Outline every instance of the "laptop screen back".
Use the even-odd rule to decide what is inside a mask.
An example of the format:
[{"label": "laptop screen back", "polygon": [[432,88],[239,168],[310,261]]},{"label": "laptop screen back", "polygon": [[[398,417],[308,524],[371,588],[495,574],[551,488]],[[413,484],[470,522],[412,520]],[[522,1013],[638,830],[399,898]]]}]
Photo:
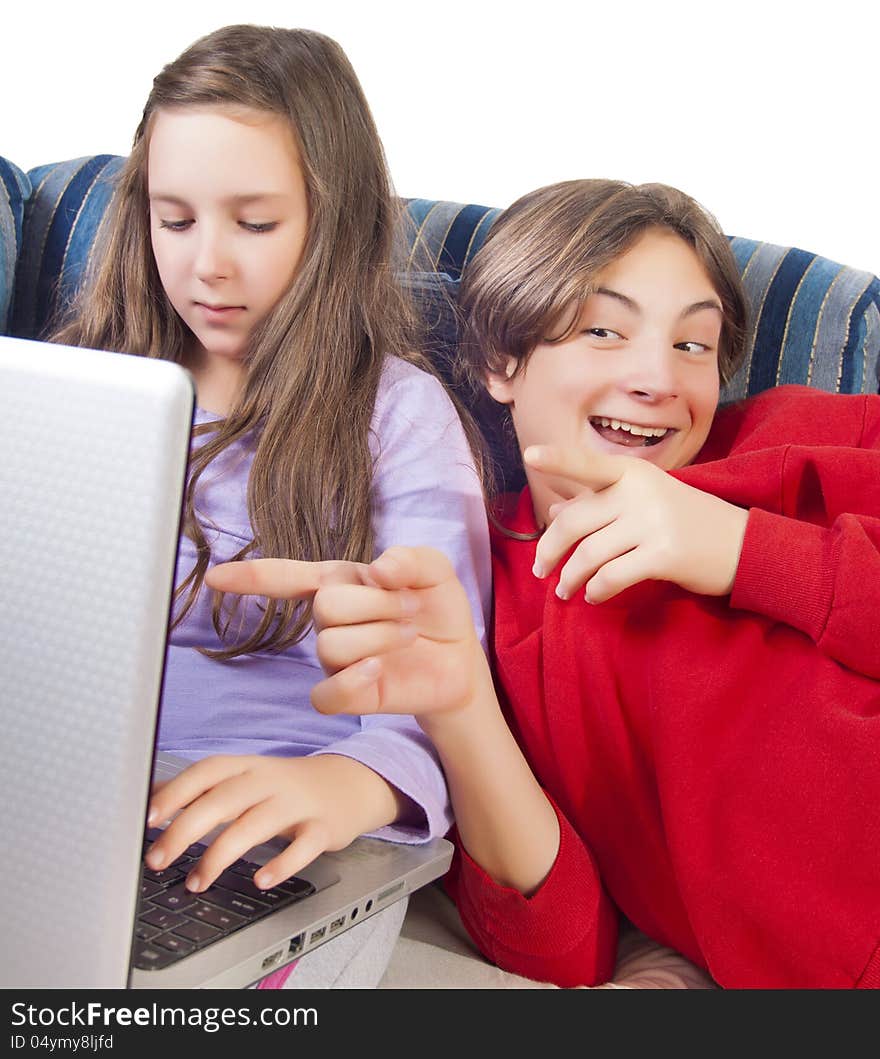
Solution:
[{"label": "laptop screen back", "polygon": [[141,844],[160,691],[193,405],[192,381],[180,367],[159,361],[0,337],[0,718],[4,741],[4,768],[0,770],[1,930],[5,948],[0,987],[125,986],[140,873]]}]

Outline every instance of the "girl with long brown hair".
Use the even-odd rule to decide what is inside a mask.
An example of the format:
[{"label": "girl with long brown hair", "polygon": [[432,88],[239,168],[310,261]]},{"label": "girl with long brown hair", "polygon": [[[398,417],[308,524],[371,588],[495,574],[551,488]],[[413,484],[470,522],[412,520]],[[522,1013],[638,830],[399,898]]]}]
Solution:
[{"label": "girl with long brown hair", "polygon": [[[342,848],[363,832],[415,843],[446,832],[450,821],[445,781],[435,752],[412,718],[323,718],[309,706],[309,689],[320,676],[310,603],[240,600],[205,588],[210,564],[257,555],[367,563],[390,544],[435,544],[447,554],[467,587],[478,625],[489,591],[488,539],[478,472],[455,406],[415,351],[414,315],[395,278],[394,250],[398,218],[379,138],[356,76],[338,44],[316,32],[233,25],[201,38],[156,76],[84,287],[54,336],[55,341],[169,359],[188,367],[196,383],[197,407],[158,747],[196,762],[163,788],[158,823],[181,811],[147,855],[148,866],[159,871],[219,823],[232,821],[188,874],[188,887],[199,893],[248,848],[279,834],[291,843],[256,875],[263,889],[292,875],[324,850]],[[405,901],[362,928],[374,937],[374,958],[357,957],[363,973],[345,978],[326,947],[306,958],[291,980],[311,986],[332,980],[367,986],[380,978],[402,918]]]},{"label": "girl with long brown hair", "polygon": [[[455,809],[459,853],[449,883],[465,924],[485,955],[506,969],[566,986],[603,983],[613,971],[620,914],[651,938],[682,953],[724,987],[877,987],[880,983],[880,665],[876,629],[880,606],[880,396],[838,396],[799,386],[780,386],[718,410],[719,387],[743,357],[744,299],[730,247],[712,218],[687,196],[666,186],[575,180],[528,194],[502,214],[462,278],[461,301],[469,323],[463,351],[470,373],[510,414],[529,484],[495,513],[493,675],[472,629],[466,595],[444,556],[430,549],[391,549],[345,587],[315,594],[328,678],[311,691],[316,707],[331,714],[413,711],[441,753]],[[213,569],[214,586],[293,597],[312,595],[313,571],[256,562]]]}]

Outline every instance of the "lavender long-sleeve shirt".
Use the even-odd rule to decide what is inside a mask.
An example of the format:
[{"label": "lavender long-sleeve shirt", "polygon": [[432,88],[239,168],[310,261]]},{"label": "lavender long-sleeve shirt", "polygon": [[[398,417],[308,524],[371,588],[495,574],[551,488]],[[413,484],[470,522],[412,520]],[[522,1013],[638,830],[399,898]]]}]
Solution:
[{"label": "lavender long-sleeve shirt", "polygon": [[[316,656],[314,631],[284,653],[244,655],[223,663],[209,659],[193,648],[220,646],[210,616],[210,593],[203,590],[193,609],[171,635],[159,732],[159,748],[193,760],[212,754],[265,754],[293,756],[330,752],[360,760],[409,797],[422,810],[412,820],[376,831],[377,836],[416,843],[445,832],[452,821],[444,778],[433,747],[411,717],[320,716],[310,705],[309,690],[323,675]],[[373,513],[376,556],[392,544],[429,545],[446,552],[470,598],[477,630],[483,635],[490,604],[491,580],[487,525],[479,483],[464,433],[452,404],[439,381],[393,356],[383,371],[372,422],[371,446],[375,461]],[[230,446],[202,476],[196,511],[211,544],[213,563],[229,560],[252,536],[246,508],[246,487],[253,456],[245,441]],[[192,541],[182,538],[177,574],[179,581],[189,573],[196,557]],[[198,409],[197,424],[217,418]]]}]

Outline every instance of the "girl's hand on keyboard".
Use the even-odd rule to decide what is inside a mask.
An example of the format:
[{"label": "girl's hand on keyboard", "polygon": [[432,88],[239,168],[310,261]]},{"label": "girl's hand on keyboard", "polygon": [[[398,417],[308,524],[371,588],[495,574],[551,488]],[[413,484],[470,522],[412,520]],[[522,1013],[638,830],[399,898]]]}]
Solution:
[{"label": "girl's hand on keyboard", "polygon": [[154,791],[147,820],[150,827],[175,817],[144,858],[149,868],[159,871],[218,826],[229,825],[212,841],[187,878],[187,889],[202,893],[227,868],[252,848],[278,836],[290,839],[290,845],[255,873],[254,883],[265,890],[296,874],[325,850],[341,850],[357,837],[391,823],[409,808],[409,801],[369,767],[353,759],[330,753],[300,758],[256,756],[215,756],[200,760]]}]

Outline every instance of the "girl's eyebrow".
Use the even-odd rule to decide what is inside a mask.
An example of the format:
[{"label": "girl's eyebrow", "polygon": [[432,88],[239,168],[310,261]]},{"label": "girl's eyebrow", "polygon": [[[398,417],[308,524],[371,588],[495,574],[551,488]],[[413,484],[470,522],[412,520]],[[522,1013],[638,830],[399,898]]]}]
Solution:
[{"label": "girl's eyebrow", "polygon": [[[285,195],[281,192],[255,192],[226,197],[224,202],[235,205],[245,205],[255,202],[261,202],[284,199]],[[181,206],[189,206],[188,201],[179,196],[160,192],[150,193],[149,198],[150,202],[161,202]]]},{"label": "girl's eyebrow", "polygon": [[[628,309],[635,314],[642,315],[642,310],[638,303],[624,294],[609,288],[600,287],[595,290],[593,294],[601,294],[618,300]],[[707,299],[692,304],[684,309],[680,315],[680,319],[684,319],[698,312],[708,309],[713,309],[723,316],[723,311],[721,305],[713,299]]]}]

